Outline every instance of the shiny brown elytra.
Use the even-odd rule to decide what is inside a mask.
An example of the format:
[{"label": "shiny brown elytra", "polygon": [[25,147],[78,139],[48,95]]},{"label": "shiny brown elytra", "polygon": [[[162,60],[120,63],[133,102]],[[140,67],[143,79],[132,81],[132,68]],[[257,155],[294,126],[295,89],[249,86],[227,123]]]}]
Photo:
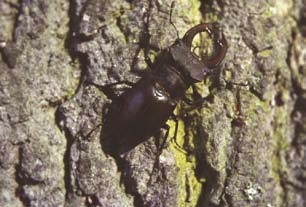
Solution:
[{"label": "shiny brown elytra", "polygon": [[105,152],[114,156],[122,154],[129,151],[139,144],[146,140],[161,128],[166,127],[166,122],[172,114],[178,102],[184,99],[186,90],[193,84],[197,82],[201,82],[209,73],[210,69],[218,65],[224,59],[227,48],[227,43],[223,35],[219,40],[214,39],[215,51],[215,55],[202,62],[191,50],[193,38],[200,32],[207,32],[212,38],[215,24],[210,24],[204,23],[195,26],[188,30],[182,39],[177,39],[174,44],[160,53],[153,64],[148,73],[144,76],[130,88],[114,99],[110,106],[103,125],[101,140],[102,146]]}]

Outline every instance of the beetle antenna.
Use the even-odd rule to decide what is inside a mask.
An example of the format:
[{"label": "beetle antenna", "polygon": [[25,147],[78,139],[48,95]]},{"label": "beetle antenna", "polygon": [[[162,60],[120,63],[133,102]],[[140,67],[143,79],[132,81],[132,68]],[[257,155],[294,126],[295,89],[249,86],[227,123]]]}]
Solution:
[{"label": "beetle antenna", "polygon": [[177,34],[177,39],[179,39],[179,33],[175,25],[172,20],[172,16],[173,10],[175,6],[175,2],[173,0],[171,4],[170,15],[170,20],[169,20],[171,25],[173,26]]}]

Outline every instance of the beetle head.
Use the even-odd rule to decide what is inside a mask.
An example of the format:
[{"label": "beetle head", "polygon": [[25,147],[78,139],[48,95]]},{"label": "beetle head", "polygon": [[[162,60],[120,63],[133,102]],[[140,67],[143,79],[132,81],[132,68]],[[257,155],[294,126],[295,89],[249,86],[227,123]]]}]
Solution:
[{"label": "beetle head", "polygon": [[221,39],[214,39],[214,43],[215,49],[214,55],[205,61],[201,61],[198,56],[194,54],[191,50],[193,40],[196,35],[201,32],[207,32],[209,36],[213,38],[214,36],[212,31],[216,28],[216,24],[209,24],[203,23],[191,28],[192,29],[188,30],[182,39],[178,39],[170,48],[170,53],[176,65],[177,65],[184,77],[190,77],[192,82],[197,82],[202,81],[209,72],[209,68],[215,67],[215,66],[219,65],[224,58],[226,53],[227,47],[227,43],[225,39],[223,33]]},{"label": "beetle head", "polygon": [[171,47],[170,47],[169,51],[175,64],[179,70],[185,78],[191,78],[192,82],[197,82],[202,81],[209,71],[208,67],[202,62],[199,59],[195,54],[190,51],[190,48],[186,46],[182,40],[177,40],[175,44]]}]

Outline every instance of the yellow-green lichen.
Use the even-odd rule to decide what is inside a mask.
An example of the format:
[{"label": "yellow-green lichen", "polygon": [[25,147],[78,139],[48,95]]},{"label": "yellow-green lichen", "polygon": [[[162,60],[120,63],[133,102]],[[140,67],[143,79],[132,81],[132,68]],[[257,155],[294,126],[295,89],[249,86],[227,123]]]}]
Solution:
[{"label": "yellow-green lichen", "polygon": [[270,5],[269,9],[271,14],[277,16],[286,16],[291,9],[293,5],[292,6],[292,1],[284,0],[280,0],[276,1],[273,1],[273,3],[270,3]]},{"label": "yellow-green lichen", "polygon": [[[209,108],[202,108],[201,113],[201,117],[203,117],[204,121],[209,124],[210,120],[211,121],[208,133],[207,140],[205,144],[205,151],[207,154],[207,160],[214,169],[220,172],[220,175],[222,178],[225,167],[227,160],[226,148],[228,144],[227,142],[228,138],[229,140],[231,128],[230,130],[231,123],[230,125],[231,119],[229,118],[225,118],[221,120],[219,118],[220,114],[222,114],[223,108],[233,108],[233,94],[225,91],[220,93],[214,97],[214,105]],[[221,122],[224,124],[217,125],[213,124],[216,122]],[[215,143],[218,142],[218,144]]]},{"label": "yellow-green lichen", "polygon": [[[178,130],[176,137],[177,142],[179,146],[177,146],[173,141],[170,145],[170,150],[174,153],[176,164],[179,169],[177,180],[177,183],[181,186],[177,188],[179,190],[178,195],[178,207],[191,207],[195,206],[198,200],[201,190],[201,182],[200,184],[194,174],[195,164],[195,158],[193,157],[187,160],[186,154],[182,151],[184,151],[182,147],[184,142],[185,132],[184,127],[184,123],[180,120]],[[169,137],[174,137],[175,122],[171,121],[167,121],[171,128]],[[191,141],[193,137],[188,137]]]},{"label": "yellow-green lichen", "polygon": [[259,99],[253,94],[246,90],[240,90],[240,98],[241,112],[246,119],[245,120],[247,124],[253,122],[254,118],[257,119],[259,113],[267,113],[269,110],[270,105],[269,104],[267,101],[262,101]]},{"label": "yellow-green lichen", "polygon": [[290,112],[292,108],[288,108],[288,104],[282,105],[284,106],[274,108],[273,113],[275,114],[274,119],[273,147],[273,151],[272,164],[272,170],[269,175],[274,179],[274,183],[279,184],[275,186],[275,196],[276,194],[275,202],[276,206],[282,206],[283,200],[283,190],[281,186],[281,179],[280,175],[287,174],[288,169],[286,164],[285,157],[284,159],[286,150],[290,147],[290,145],[286,136],[290,131],[290,121],[291,117],[287,115],[289,110]]},{"label": "yellow-green lichen", "polygon": [[280,1],[268,2],[268,4],[264,10],[261,14],[262,17],[266,19],[270,18],[274,16],[286,16],[290,11],[292,7],[293,6],[292,1],[282,0],[278,0]]},{"label": "yellow-green lichen", "polygon": [[78,61],[75,62],[71,64],[72,65],[67,66],[66,70],[69,75],[69,77],[68,75],[65,81],[67,81],[66,82],[64,90],[65,91],[65,95],[68,99],[72,98],[75,94],[75,92],[79,83],[80,76],[81,74],[80,65]]},{"label": "yellow-green lichen", "polygon": [[272,53],[272,49],[267,49],[263,50],[257,53],[258,56],[264,58],[269,57]]},{"label": "yellow-green lichen", "polygon": [[[169,147],[175,156],[176,164],[179,169],[177,180],[178,185],[181,185],[177,188],[178,190],[178,207],[191,207],[196,206],[200,195],[202,187],[202,183],[205,182],[205,178],[203,178],[199,181],[195,174],[196,161],[194,156],[187,157],[185,153],[183,153],[184,149],[182,148],[184,144],[189,146],[191,149],[200,148],[194,146],[195,144],[193,135],[194,133],[192,132],[185,134],[185,127],[183,122],[179,121],[178,131],[176,137],[177,142],[180,147],[179,147],[172,141]],[[197,0],[192,0],[187,2],[183,0],[178,0],[177,5],[182,5],[178,10],[184,7],[185,11],[179,11],[178,13],[185,17],[187,17],[190,23],[190,26],[193,26],[202,22],[203,17],[199,10],[201,3]],[[202,97],[205,97],[209,94],[208,85],[210,85],[210,79],[205,83],[200,83],[196,84],[197,92],[201,94]],[[220,151],[224,151],[224,153],[221,153],[218,159],[220,162],[220,166],[217,168],[223,168],[226,161],[226,157],[224,147],[226,146],[226,142],[219,146],[221,147]],[[174,137],[175,122],[171,121],[167,121],[171,128],[169,137]],[[204,116],[198,113],[207,113],[207,117],[211,115],[211,111],[203,109],[202,111],[195,110],[193,113],[197,113],[199,114],[194,116]],[[217,21],[217,17],[212,13],[204,20],[209,22],[213,21]],[[201,40],[199,36],[196,36],[192,44],[201,45]],[[187,90],[187,97],[191,98],[191,90]],[[210,146],[206,146],[208,147],[208,151],[212,150]],[[184,27],[178,27],[179,30]],[[176,110],[180,110],[178,106]]]},{"label": "yellow-green lichen", "polygon": [[[185,17],[186,15],[191,23],[192,24],[196,24],[200,22],[201,18],[201,14],[199,10],[201,4],[200,1],[196,0],[191,0],[186,2],[185,0],[178,0],[176,3],[176,5],[181,5],[181,8],[186,10],[183,11],[179,13],[184,14]],[[186,5],[187,4],[189,5]],[[187,8],[189,9],[186,9]]]}]

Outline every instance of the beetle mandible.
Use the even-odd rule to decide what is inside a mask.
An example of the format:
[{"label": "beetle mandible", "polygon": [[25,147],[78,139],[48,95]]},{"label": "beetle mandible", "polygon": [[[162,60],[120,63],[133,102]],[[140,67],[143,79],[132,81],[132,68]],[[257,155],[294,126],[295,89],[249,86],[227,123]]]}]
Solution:
[{"label": "beetle mandible", "polygon": [[[224,59],[227,49],[227,43],[223,34],[219,39],[213,38],[217,35],[213,35],[215,24],[202,23],[193,27],[186,32],[182,39],[178,38],[170,47],[162,51],[156,58],[150,71],[144,75],[141,79],[115,99],[111,103],[103,125],[101,141],[105,152],[114,156],[127,152],[150,137],[166,124],[166,122],[172,114],[178,102],[184,98],[186,90],[193,84],[197,82],[201,82],[209,73],[210,69],[218,65]],[[207,32],[214,41],[215,51],[213,55],[203,62],[191,49],[193,40],[196,34],[202,32]]]}]

